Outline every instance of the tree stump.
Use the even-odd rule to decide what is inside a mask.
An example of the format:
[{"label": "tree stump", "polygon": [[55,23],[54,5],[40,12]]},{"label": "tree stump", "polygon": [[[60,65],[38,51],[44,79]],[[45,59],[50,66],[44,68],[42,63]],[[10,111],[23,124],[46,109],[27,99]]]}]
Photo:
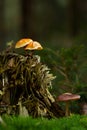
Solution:
[{"label": "tree stump", "polygon": [[47,66],[47,65],[41,63],[40,60],[40,56],[34,55],[26,55],[26,56],[10,52],[1,52],[0,55],[0,114],[6,113],[10,115],[20,115],[36,117],[45,117],[49,118],[62,117],[66,114],[64,112],[61,108],[55,101],[54,97],[52,95],[49,90],[52,86],[52,80],[55,79],[55,75],[54,77],[53,74],[50,73],[50,69]]}]

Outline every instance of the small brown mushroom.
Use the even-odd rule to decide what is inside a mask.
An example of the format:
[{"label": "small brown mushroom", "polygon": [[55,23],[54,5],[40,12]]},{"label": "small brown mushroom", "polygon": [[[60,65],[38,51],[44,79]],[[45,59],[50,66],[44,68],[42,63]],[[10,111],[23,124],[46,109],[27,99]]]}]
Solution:
[{"label": "small brown mushroom", "polygon": [[65,114],[67,116],[69,116],[70,112],[69,111],[69,101],[77,100],[80,99],[80,95],[69,93],[65,93],[63,94],[59,96],[58,95],[57,101],[64,101],[66,103],[66,107]]},{"label": "small brown mushroom", "polygon": [[28,38],[24,38],[20,40],[16,43],[15,48],[19,48],[24,47],[33,41],[33,40]]}]

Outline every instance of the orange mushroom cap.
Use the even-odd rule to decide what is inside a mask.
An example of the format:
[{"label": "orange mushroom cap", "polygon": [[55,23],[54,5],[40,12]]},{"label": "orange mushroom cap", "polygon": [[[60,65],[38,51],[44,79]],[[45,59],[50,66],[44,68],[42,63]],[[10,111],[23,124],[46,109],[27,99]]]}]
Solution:
[{"label": "orange mushroom cap", "polygon": [[33,41],[29,43],[25,48],[25,50],[42,50],[43,48],[40,44],[40,43],[36,41]]},{"label": "orange mushroom cap", "polygon": [[25,38],[20,40],[16,43],[15,48],[19,48],[24,47],[33,41],[34,40],[27,38]]}]

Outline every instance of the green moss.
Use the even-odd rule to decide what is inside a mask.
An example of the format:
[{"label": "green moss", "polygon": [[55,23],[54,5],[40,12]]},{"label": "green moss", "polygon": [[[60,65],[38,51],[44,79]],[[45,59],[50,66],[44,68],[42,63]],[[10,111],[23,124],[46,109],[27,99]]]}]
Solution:
[{"label": "green moss", "polygon": [[[23,117],[17,116],[19,117],[10,116],[12,117],[6,117],[8,116],[3,117],[3,121],[4,120],[6,124],[6,129],[9,130],[19,130],[19,129],[23,130],[27,129],[25,130],[37,130],[39,129],[44,130],[48,129],[49,130],[86,130],[87,128],[87,117],[85,116],[75,115],[71,115],[73,116],[56,119],[52,119],[50,120],[44,118],[40,118],[34,119],[31,117]],[[4,130],[4,128],[5,126],[1,126],[0,124],[0,130]]]}]

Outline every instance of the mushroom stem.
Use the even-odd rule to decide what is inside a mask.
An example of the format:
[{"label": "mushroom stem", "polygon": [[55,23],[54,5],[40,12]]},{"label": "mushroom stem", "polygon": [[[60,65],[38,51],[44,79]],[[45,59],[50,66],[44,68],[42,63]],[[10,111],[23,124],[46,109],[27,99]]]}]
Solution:
[{"label": "mushroom stem", "polygon": [[28,51],[29,50],[25,50],[25,55],[28,56],[33,56],[34,50],[30,50],[30,54]]},{"label": "mushroom stem", "polygon": [[69,101],[67,101],[66,104],[65,112],[65,116],[69,116],[70,115],[69,108]]}]

